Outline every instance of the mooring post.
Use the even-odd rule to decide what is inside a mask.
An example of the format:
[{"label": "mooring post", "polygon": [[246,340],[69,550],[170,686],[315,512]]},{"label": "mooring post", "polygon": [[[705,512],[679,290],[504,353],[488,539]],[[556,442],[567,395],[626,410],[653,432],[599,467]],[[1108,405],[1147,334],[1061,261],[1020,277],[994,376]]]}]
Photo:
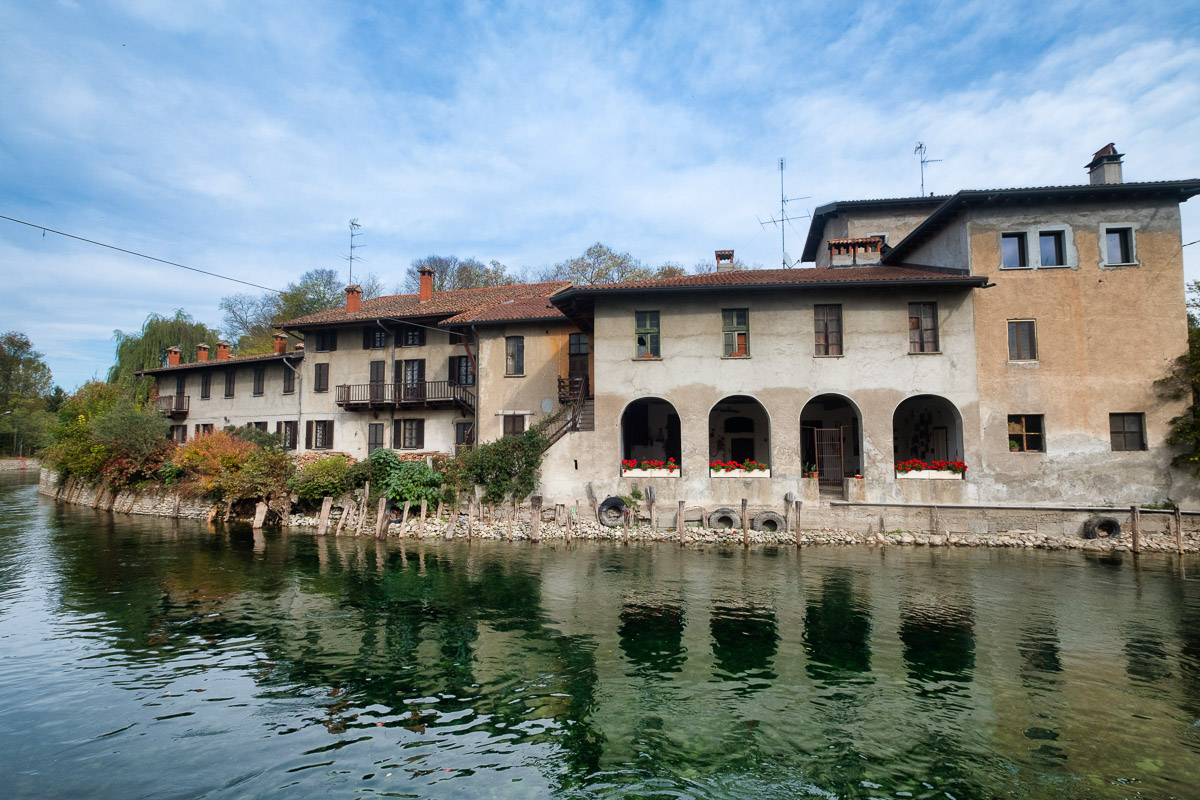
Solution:
[{"label": "mooring post", "polygon": [[318,526],[317,535],[321,536],[325,535],[327,529],[329,516],[334,498],[326,496],[323,500],[322,507],[319,519]]},{"label": "mooring post", "polygon": [[513,541],[513,528],[514,520],[519,508],[518,502],[514,499],[513,503],[507,510],[507,515],[506,538],[509,542]]},{"label": "mooring post", "polygon": [[370,487],[370,481],[364,483],[362,498],[362,506],[360,515],[358,519],[355,531],[355,535],[361,535],[364,528],[369,507]]},{"label": "mooring post", "polygon": [[680,546],[683,547],[686,543],[685,503],[685,500],[679,500],[678,503],[676,524],[678,529]]},{"label": "mooring post", "polygon": [[1132,552],[1136,553],[1140,553],[1140,537],[1141,533],[1140,522],[1140,507],[1135,504],[1130,506],[1130,524],[1132,536]]},{"label": "mooring post", "polygon": [[795,535],[796,545],[798,548],[802,546],[802,527],[800,523],[801,517],[801,512],[803,504],[803,500],[794,500]]},{"label": "mooring post", "polygon": [[443,509],[443,502],[440,498],[435,513],[435,518],[440,521],[442,515]]},{"label": "mooring post", "polygon": [[252,527],[255,530],[260,530],[263,526],[267,512],[267,503],[260,501],[256,505],[256,509]]},{"label": "mooring post", "polygon": [[387,503],[386,495],[379,499],[377,506],[376,527],[376,539],[382,539],[386,537],[388,522],[386,513]]},{"label": "mooring post", "polygon": [[400,536],[403,540],[406,534],[406,526],[410,508],[410,501],[406,500],[403,507],[401,522]]},{"label": "mooring post", "polygon": [[453,533],[459,519],[460,513],[456,506],[450,514],[450,518],[444,532],[444,540],[449,541],[453,539]]},{"label": "mooring post", "polygon": [[1177,550],[1181,555],[1184,551],[1182,525],[1182,515],[1180,507],[1176,506],[1174,510],[1175,535],[1176,539]]},{"label": "mooring post", "polygon": [[792,508],[795,497],[794,492],[787,492],[785,496],[784,512],[785,528],[785,532],[792,530]]},{"label": "mooring post", "polygon": [[425,524],[427,508],[427,499],[423,498],[421,501],[420,511],[420,515],[418,523],[417,536],[418,539],[423,539],[425,528]]},{"label": "mooring post", "polygon": [[343,530],[351,520],[356,510],[356,505],[354,499],[348,499],[347,504],[343,506],[337,527],[335,530],[335,536],[340,536]]},{"label": "mooring post", "polygon": [[628,545],[630,533],[630,526],[632,513],[629,508],[625,508],[623,516],[623,544]]},{"label": "mooring post", "polygon": [[531,506],[530,538],[532,542],[540,542],[540,537],[541,512],[543,499],[541,495],[533,495],[530,498]]},{"label": "mooring post", "polygon": [[741,501],[741,518],[743,529],[743,546],[748,548],[749,544],[749,521],[747,507],[748,509],[748,500],[744,498]]},{"label": "mooring post", "polygon": [[467,504],[467,516],[466,537],[469,542],[472,538],[472,533],[473,519],[475,507],[475,499],[472,495],[468,495]]}]

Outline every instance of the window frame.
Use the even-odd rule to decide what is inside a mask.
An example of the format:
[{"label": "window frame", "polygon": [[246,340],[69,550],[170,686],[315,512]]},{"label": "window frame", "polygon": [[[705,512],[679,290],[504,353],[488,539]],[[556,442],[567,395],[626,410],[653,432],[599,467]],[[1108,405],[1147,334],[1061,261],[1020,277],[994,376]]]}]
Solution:
[{"label": "window frame", "polygon": [[[1024,231],[1003,231],[1000,235],[1000,269],[1028,269],[1032,266],[1029,261],[1028,240],[1028,234]],[[1005,240],[1015,240],[1017,244],[1017,256],[1019,264],[1006,264]]]},{"label": "window frame", "polygon": [[505,336],[506,377],[524,377],[524,336]]},{"label": "window frame", "polygon": [[[1007,427],[1009,447],[1010,452],[1037,453],[1046,453],[1046,440],[1044,414],[1009,414],[1007,418]],[[1017,442],[1017,448],[1012,447],[1013,442]],[[1037,422],[1033,427],[1030,422]]]},{"label": "window frame", "polygon": [[[920,301],[908,303],[909,335],[909,354],[940,354],[940,330],[938,308],[937,302]],[[931,307],[932,331],[932,349],[927,349],[925,333],[927,329],[923,324],[926,309]],[[915,328],[913,324],[914,316],[914,307],[917,308],[917,324]],[[917,331],[917,342],[913,341],[913,332]]]},{"label": "window frame", "polygon": [[[1039,361],[1036,320],[1030,319],[1015,319],[1007,321],[1008,331],[1008,361],[1016,363],[1030,363]],[[1020,334],[1014,341],[1014,330],[1020,331],[1017,326],[1030,325],[1029,342],[1031,353],[1028,357],[1020,357]],[[1017,348],[1014,350],[1014,343]]]},{"label": "window frame", "polygon": [[201,373],[200,388],[200,400],[207,400],[211,398],[211,382],[212,372],[206,371]]},{"label": "window frame", "polygon": [[[1039,229],[1037,233],[1038,241],[1038,267],[1051,269],[1068,267],[1066,231],[1062,229]],[[1044,257],[1044,245],[1043,240],[1048,238],[1052,241],[1057,263],[1047,263]]]},{"label": "window frame", "polygon": [[384,448],[384,422],[368,422],[367,451],[368,455],[375,450]]},{"label": "window frame", "polygon": [[363,327],[363,350],[385,349],[387,346],[387,331],[377,325]]},{"label": "window frame", "polygon": [[314,363],[314,370],[313,393],[326,393],[329,391],[330,373],[330,366],[329,362],[322,362],[318,363]]},{"label": "window frame", "polygon": [[399,346],[403,348],[426,346],[426,328],[417,325],[404,323],[399,338]]},{"label": "window frame", "polygon": [[265,381],[266,367],[262,365],[255,367],[253,373],[252,395],[256,397],[265,395]]},{"label": "window frame", "polygon": [[236,369],[229,369],[225,371],[224,398],[234,398],[236,395]]},{"label": "window frame", "polygon": [[337,329],[316,330],[316,339],[314,343],[314,352],[331,352],[337,350]]},{"label": "window frame", "polygon": [[449,356],[448,367],[448,378],[450,385],[472,387],[476,385],[476,374],[472,368],[470,358],[465,355]]},{"label": "window frame", "polygon": [[523,434],[526,429],[524,414],[504,414],[502,417],[502,436],[518,436]]},{"label": "window frame", "polygon": [[[661,359],[661,318],[659,310],[635,310],[635,359]],[[645,344],[641,343],[645,336]]]},{"label": "window frame", "polygon": [[310,420],[312,427],[311,447],[307,449],[316,450],[332,450],[334,442],[333,438],[334,426],[334,420]]},{"label": "window frame", "polygon": [[[723,345],[723,358],[746,358],[750,357],[749,346],[749,314],[750,308],[722,308],[721,313],[721,325]],[[744,314],[744,322],[738,322],[739,314]]]},{"label": "window frame", "polygon": [[424,450],[424,418],[403,418],[396,420],[397,428],[393,436],[393,442],[397,446],[393,449],[412,450]]},{"label": "window frame", "polygon": [[[1110,446],[1113,452],[1133,452],[1144,451],[1148,450],[1145,421],[1145,414],[1138,412],[1116,412],[1109,414],[1110,422],[1109,426]],[[1129,444],[1129,436],[1137,436],[1136,447],[1123,446]],[[1137,427],[1131,430],[1126,424],[1131,420],[1137,420]],[[1114,426],[1118,419],[1121,423],[1121,430],[1116,430]],[[1117,436],[1122,437],[1121,447],[1117,446]]]},{"label": "window frame", "polygon": [[283,370],[282,394],[293,394],[295,391],[295,380],[296,376],[290,365],[285,362],[282,366]]},{"label": "window frame", "polygon": [[[844,355],[843,322],[843,309],[842,304],[814,304],[813,309],[814,339],[814,357],[840,357]],[[836,330],[831,330],[829,312],[832,309],[836,310]],[[836,345],[831,340],[831,333],[836,335]],[[829,351],[836,347],[836,352]]]},{"label": "window frame", "polygon": [[[1125,224],[1117,224],[1109,225],[1105,224],[1102,228],[1101,240],[1104,244],[1103,266],[1129,266],[1137,264],[1135,228],[1131,225]],[[1113,260],[1111,256],[1110,239],[1115,234],[1118,238],[1122,260],[1118,261]]]}]

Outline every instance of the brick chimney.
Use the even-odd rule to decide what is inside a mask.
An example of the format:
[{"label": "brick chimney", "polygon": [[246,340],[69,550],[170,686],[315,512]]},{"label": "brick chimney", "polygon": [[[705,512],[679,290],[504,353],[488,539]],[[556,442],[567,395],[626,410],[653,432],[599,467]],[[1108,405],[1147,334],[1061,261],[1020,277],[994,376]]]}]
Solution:
[{"label": "brick chimney", "polygon": [[227,361],[229,358],[230,342],[223,340],[219,340],[217,344],[216,361]]},{"label": "brick chimney", "polygon": [[168,366],[178,366],[180,362],[181,349],[177,346],[172,346],[167,349],[167,356]]},{"label": "brick chimney", "polygon": [[424,303],[431,300],[433,292],[433,282],[434,270],[427,266],[421,266],[418,271],[420,276],[419,289],[419,302]]},{"label": "brick chimney", "polygon": [[734,260],[734,250],[715,250],[716,262],[716,273],[734,271],[733,258]]},{"label": "brick chimney", "polygon": [[207,362],[209,359],[209,346],[205,343],[199,343],[197,346],[197,362]]},{"label": "brick chimney", "polygon": [[305,346],[303,342],[297,342],[294,346],[294,352],[304,354]]},{"label": "brick chimney", "polygon": [[1089,171],[1090,185],[1119,184],[1123,183],[1122,166],[1122,158],[1124,154],[1118,153],[1113,143],[1109,143],[1103,148],[1095,153],[1091,162],[1085,168]]},{"label": "brick chimney", "polygon": [[277,333],[273,335],[274,353],[277,354],[284,354],[286,351],[287,335],[282,333]]},{"label": "brick chimney", "polygon": [[345,288],[346,297],[345,310],[348,314],[359,312],[361,308],[362,292],[362,287],[359,285],[350,285]]}]

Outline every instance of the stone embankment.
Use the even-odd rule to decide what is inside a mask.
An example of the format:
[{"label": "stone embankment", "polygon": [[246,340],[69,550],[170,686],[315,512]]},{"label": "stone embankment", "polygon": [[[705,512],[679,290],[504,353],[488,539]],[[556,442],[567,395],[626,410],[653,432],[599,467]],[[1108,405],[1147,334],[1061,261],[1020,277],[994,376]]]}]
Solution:
[{"label": "stone embankment", "polygon": [[40,464],[36,459],[14,458],[0,459],[0,472],[35,470],[40,468]]},{"label": "stone embankment", "polygon": [[[1100,552],[1125,551],[1132,548],[1131,510],[972,508],[909,506],[870,507],[848,504],[804,508],[799,517],[800,545],[940,546],[1069,549]],[[164,491],[118,492],[70,480],[59,486],[53,470],[41,469],[38,492],[60,501],[114,512],[202,520],[223,518],[225,505]],[[674,526],[674,514],[660,515],[655,529],[643,512],[626,527],[607,527],[597,522],[589,508],[546,503],[537,529],[541,540],[595,540],[680,543],[680,534]],[[1146,509],[1139,518],[1141,551],[1200,552],[1200,516],[1175,516]],[[689,506],[685,512],[684,543],[691,545],[796,545],[795,519],[789,520],[793,530],[751,531],[744,538],[741,530],[704,527],[705,509]],[[523,505],[509,526],[504,510],[468,516],[464,507],[453,521],[452,538],[471,538],[530,540],[532,527],[530,507]],[[375,536],[375,503],[362,504],[362,498],[348,496],[334,500],[325,528],[328,535]],[[422,524],[417,508],[412,508],[403,526],[399,509],[391,510],[385,536],[444,540],[451,518],[445,510],[439,518],[431,511]],[[1088,539],[1082,537],[1083,522],[1100,516],[1116,520],[1122,528],[1119,536]],[[285,520],[290,527],[320,529],[320,517],[315,514],[289,514]],[[765,509],[751,509],[752,516]]]}]

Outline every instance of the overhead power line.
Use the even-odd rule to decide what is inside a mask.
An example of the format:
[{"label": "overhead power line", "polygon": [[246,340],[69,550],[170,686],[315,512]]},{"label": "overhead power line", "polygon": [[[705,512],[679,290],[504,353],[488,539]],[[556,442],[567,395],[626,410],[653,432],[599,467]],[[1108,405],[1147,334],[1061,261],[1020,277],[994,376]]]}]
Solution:
[{"label": "overhead power line", "polygon": [[230,281],[275,293],[282,294],[280,290],[209,271],[192,267],[112,245],[71,234],[7,216],[0,215],[0,219],[6,220],[47,232],[153,261],[191,271]]}]

